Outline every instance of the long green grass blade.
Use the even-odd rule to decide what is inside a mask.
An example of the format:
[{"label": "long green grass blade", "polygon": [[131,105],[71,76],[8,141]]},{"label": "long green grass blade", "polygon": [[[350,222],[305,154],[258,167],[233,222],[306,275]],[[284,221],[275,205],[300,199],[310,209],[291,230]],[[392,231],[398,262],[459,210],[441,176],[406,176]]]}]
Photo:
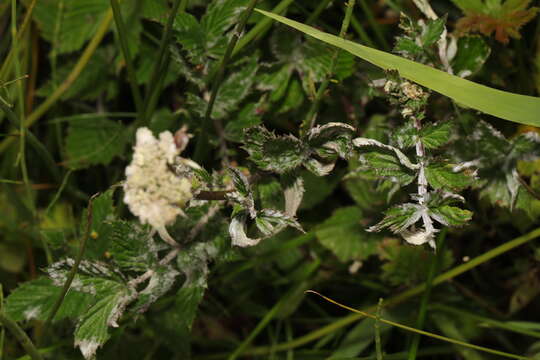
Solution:
[{"label": "long green grass blade", "polygon": [[540,126],[540,98],[516,94],[495,89],[475,83],[422,64],[388,53],[361,45],[321,31],[309,26],[266,11],[255,9],[260,13],[273,19],[296,29],[308,35],[327,43],[338,47],[375,65],[387,70],[393,69],[398,70],[401,76],[433,90],[454,100],[460,104],[491,115],[514,122],[529,125]]}]

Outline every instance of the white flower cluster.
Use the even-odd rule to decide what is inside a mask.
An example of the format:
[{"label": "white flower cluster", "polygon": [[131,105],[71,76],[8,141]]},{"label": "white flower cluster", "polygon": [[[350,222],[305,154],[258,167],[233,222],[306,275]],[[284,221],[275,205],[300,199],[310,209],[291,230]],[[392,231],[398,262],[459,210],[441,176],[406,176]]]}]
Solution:
[{"label": "white flower cluster", "polygon": [[177,175],[170,169],[183,160],[178,156],[181,150],[177,148],[172,134],[168,131],[160,133],[158,140],[147,127],[137,129],[133,158],[131,163],[126,169],[126,180],[124,186],[124,201],[128,206],[131,212],[138,217],[143,224],[147,223],[157,230],[163,239],[171,244],[175,243],[166,230],[165,226],[173,223],[179,215],[184,216],[183,209],[188,201],[193,198],[191,179]]}]

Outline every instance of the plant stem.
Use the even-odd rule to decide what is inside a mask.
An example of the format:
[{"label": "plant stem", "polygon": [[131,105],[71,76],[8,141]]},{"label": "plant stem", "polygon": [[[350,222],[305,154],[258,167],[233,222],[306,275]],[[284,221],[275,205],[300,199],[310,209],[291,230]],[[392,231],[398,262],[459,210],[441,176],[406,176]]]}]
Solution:
[{"label": "plant stem", "polygon": [[[329,71],[326,77],[321,84],[316,93],[315,99],[312,103],[308,112],[302,123],[300,130],[300,134],[302,137],[307,135],[310,129],[314,126],[317,113],[319,109],[321,100],[324,95],[335,70],[340,51],[337,47],[333,53]],[[339,37],[344,38],[347,32],[351,19],[356,0],[349,0],[346,4],[345,16],[342,22]]]},{"label": "plant stem", "polygon": [[121,10],[119,5],[118,0],[110,0],[112,10],[115,22],[117,29],[119,40],[123,54],[126,64],[126,68],[133,97],[137,111],[141,111],[143,104],[141,95],[137,84],[138,84],[127,40],[128,34],[122,17]]},{"label": "plant stem", "polygon": [[[424,327],[428,306],[432,287],[433,279],[435,275],[438,271],[443,260],[445,244],[446,244],[445,239],[447,231],[447,228],[443,228],[440,233],[437,243],[437,252],[436,256],[433,256],[428,272],[426,282],[426,289],[422,297],[415,328],[420,329]],[[408,354],[408,360],[415,360],[417,355],[417,354],[421,337],[418,333],[413,336]]]},{"label": "plant stem", "polygon": [[172,34],[172,29],[175,18],[182,2],[183,4],[187,0],[175,0],[170,14],[169,15],[160,43],[158,52],[158,56],[154,64],[148,90],[145,96],[144,104],[138,118],[135,122],[135,128],[145,125],[151,112],[149,106],[154,93],[158,87],[160,78],[166,69],[163,65],[169,63],[164,60],[168,55],[167,50]]},{"label": "plant stem", "polygon": [[66,295],[77,272],[85,251],[87,242],[90,235],[92,225],[93,215],[93,200],[101,193],[96,193],[91,197],[89,201],[87,210],[86,229],[80,244],[79,251],[62,289],[62,290],[45,322],[43,329],[43,332],[46,332],[46,330],[49,326],[60,308]]},{"label": "plant stem", "polygon": [[[252,12],[258,0],[250,0],[234,30],[233,35],[228,45],[225,53],[220,62],[217,75],[213,80],[210,99],[209,100],[201,128],[201,132],[196,145],[194,156],[194,160],[199,163],[203,161],[208,151],[208,135],[212,111],[225,71],[226,66],[233,53],[237,43]],[[221,122],[217,119],[215,119],[214,124],[215,129],[219,136],[221,145],[223,150],[225,140],[223,136],[223,130]],[[221,154],[226,158],[228,154]]]},{"label": "plant stem", "polygon": [[380,320],[380,316],[383,304],[383,300],[384,299],[380,298],[378,303],[377,308],[374,326],[375,328],[375,340],[376,352],[377,360],[383,360],[383,356],[381,343],[380,328],[379,324]]},{"label": "plant stem", "polygon": [[34,360],[41,360],[43,359],[41,355],[31,340],[25,332],[19,325],[3,312],[0,312],[0,322],[7,330],[11,332],[14,337],[18,340],[28,355]]},{"label": "plant stem", "polygon": [[[39,119],[49,110],[72,85],[78,77],[87,64],[107,32],[112,21],[112,12],[110,9],[104,17],[98,29],[80,57],[73,69],[62,84],[39,106],[27,117],[24,123],[25,127],[29,127]],[[0,154],[16,139],[12,136],[9,136],[0,143]]]},{"label": "plant stem", "polygon": [[360,0],[360,4],[362,8],[362,9],[366,16],[369,23],[373,29],[374,32],[377,39],[384,50],[388,50],[390,47],[383,34],[379,25],[376,20],[370,7],[367,5],[366,0]]},{"label": "plant stem", "polygon": [[[490,260],[515,248],[540,237],[540,227],[524,235],[518,237],[488,251],[487,252],[472,259],[468,262],[460,265],[436,277],[433,281],[432,286],[438,285],[464,273]],[[294,340],[269,347],[264,346],[248,349],[243,353],[246,355],[259,355],[266,354],[270,351],[283,351],[298,347],[311,342],[359,320],[365,317],[360,314],[351,314],[323,327],[313,331]],[[387,300],[385,306],[390,307],[402,303],[410,298],[423,292],[426,288],[426,284],[421,284],[399,294]],[[366,311],[370,312],[375,310],[377,306],[371,306]]]},{"label": "plant stem", "polygon": [[[508,353],[468,343],[436,334],[421,330],[388,320],[380,318],[379,321],[389,325],[422,335],[444,341],[464,347],[481,351],[505,357],[522,360],[530,360],[530,358],[518,355]],[[338,306],[366,317],[377,320],[377,316],[366,312],[355,309],[339,303],[321,294],[311,290],[309,291]]]},{"label": "plant stem", "polygon": [[310,25],[313,23],[328,6],[333,0],[324,0],[320,2],[319,3],[316,8],[312,11],[310,15],[305,22],[305,24]]}]

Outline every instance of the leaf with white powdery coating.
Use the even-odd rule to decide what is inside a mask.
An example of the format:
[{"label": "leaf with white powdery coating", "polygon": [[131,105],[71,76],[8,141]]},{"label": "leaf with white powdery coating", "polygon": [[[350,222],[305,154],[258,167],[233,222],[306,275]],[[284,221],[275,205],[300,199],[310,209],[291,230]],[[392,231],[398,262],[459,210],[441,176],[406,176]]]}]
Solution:
[{"label": "leaf with white powdery coating", "polygon": [[456,172],[453,170],[453,166],[440,163],[436,163],[430,164],[425,168],[425,175],[430,186],[431,186],[435,189],[440,189],[452,191],[457,191],[468,187],[473,184],[474,179],[463,172]]},{"label": "leaf with white powdery coating", "polygon": [[429,213],[430,217],[434,219],[440,223],[446,226],[460,226],[464,225],[471,220],[472,216],[472,212],[471,211],[448,205],[444,205],[437,208],[430,208]]},{"label": "leaf with white powdery coating", "polygon": [[[46,277],[41,277],[34,280],[24,283],[10,293],[5,301],[4,310],[6,314],[16,321],[28,321],[34,319],[45,321],[48,317],[62,291],[62,287],[54,284],[52,280]],[[67,318],[73,319],[84,314],[93,301],[93,296],[71,289],[64,298],[62,305],[56,314],[53,320],[58,321]]]},{"label": "leaf with white powdery coating", "polygon": [[378,224],[370,227],[367,231],[374,232],[379,231],[388,227],[393,233],[399,233],[404,231],[419,220],[422,216],[423,208],[421,205],[412,203],[406,203],[404,204],[398,205],[391,208],[384,212],[385,216]]},{"label": "leaf with white powdery coating", "polygon": [[130,290],[123,285],[119,283],[111,281],[100,281],[96,286],[98,289],[94,298],[98,300],[93,305],[78,322],[75,333],[75,346],[79,347],[85,359],[90,359],[94,357],[97,350],[100,347],[109,339],[110,335],[108,331],[109,326],[118,327],[117,321],[120,317],[128,303],[133,299],[133,295]]},{"label": "leaf with white powdery coating", "polygon": [[112,243],[109,251],[113,260],[122,270],[143,272],[157,262],[157,258],[156,253],[157,249],[151,236],[152,230],[149,226],[121,220],[115,220],[110,224],[112,231],[111,239]]}]

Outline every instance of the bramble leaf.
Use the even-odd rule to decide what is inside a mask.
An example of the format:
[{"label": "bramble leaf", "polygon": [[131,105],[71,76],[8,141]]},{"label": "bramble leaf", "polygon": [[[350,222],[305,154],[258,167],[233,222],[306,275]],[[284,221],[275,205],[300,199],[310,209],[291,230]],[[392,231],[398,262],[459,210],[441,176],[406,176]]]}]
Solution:
[{"label": "bramble leaf", "polygon": [[437,42],[440,38],[445,28],[446,18],[442,17],[444,18],[440,18],[433,20],[428,21],[421,37],[421,42],[424,47],[428,47],[432,45]]},{"label": "bramble leaf", "polygon": [[385,216],[379,223],[367,229],[367,231],[376,232],[386,228],[389,228],[392,232],[397,233],[402,232],[415,223],[420,219],[424,210],[422,205],[411,203],[400,204],[389,209],[384,212]]},{"label": "bramble leaf", "polygon": [[426,148],[433,149],[437,148],[445,144],[450,141],[454,128],[453,122],[439,122],[435,123],[425,124],[420,131],[419,135],[422,142]]},{"label": "bramble leaf", "polygon": [[315,233],[320,243],[334,253],[340,261],[344,262],[356,259],[364,259],[376,253],[377,249],[378,237],[372,234],[366,232],[360,222],[362,218],[362,211],[357,207],[345,207],[336,210],[332,215],[316,228]]},{"label": "bramble leaf", "polygon": [[[5,301],[4,311],[15,321],[26,321],[34,319],[45,321],[53,308],[62,291],[62,287],[54,284],[52,280],[46,277],[41,277],[34,280],[26,282],[11,292]],[[84,293],[71,289],[64,298],[62,305],[55,316],[53,320],[58,321],[67,318],[75,319],[77,317],[83,315],[94,300],[90,294]]]},{"label": "bramble leaf", "polygon": [[458,47],[456,56],[452,59],[451,64],[455,74],[461,77],[467,77],[473,75],[479,71],[487,60],[491,52],[491,49],[487,43],[479,36],[465,36],[458,39],[457,47]]},{"label": "bramble leaf", "polygon": [[428,165],[425,169],[425,175],[430,186],[431,186],[435,189],[440,189],[453,191],[457,191],[465,188],[471,186],[474,179],[463,172],[457,172],[453,170],[453,166],[440,163],[434,163]]},{"label": "bramble leaf", "polygon": [[123,153],[126,143],[126,132],[124,126],[118,122],[112,121],[101,115],[97,114],[92,117],[74,117],[70,119],[70,124],[66,141],[67,165],[73,169],[80,169],[99,164],[107,165],[116,157]]},{"label": "bramble leaf", "polygon": [[434,219],[440,223],[446,226],[460,226],[464,225],[471,220],[472,216],[472,212],[471,211],[448,205],[444,205],[436,208],[429,208],[429,213],[430,217]]}]

